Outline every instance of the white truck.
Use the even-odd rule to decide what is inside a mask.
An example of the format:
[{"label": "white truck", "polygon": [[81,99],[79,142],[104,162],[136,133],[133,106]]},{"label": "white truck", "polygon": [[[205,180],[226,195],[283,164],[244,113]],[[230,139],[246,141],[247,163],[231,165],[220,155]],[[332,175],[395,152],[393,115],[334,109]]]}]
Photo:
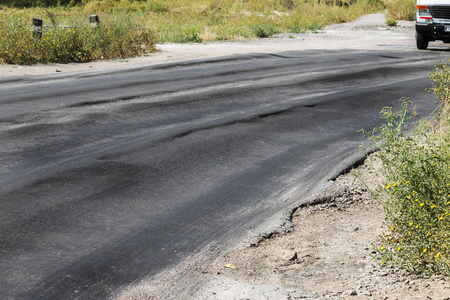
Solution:
[{"label": "white truck", "polygon": [[418,49],[423,50],[427,49],[429,41],[441,40],[445,43],[450,43],[450,0],[417,0],[416,26],[416,44]]}]

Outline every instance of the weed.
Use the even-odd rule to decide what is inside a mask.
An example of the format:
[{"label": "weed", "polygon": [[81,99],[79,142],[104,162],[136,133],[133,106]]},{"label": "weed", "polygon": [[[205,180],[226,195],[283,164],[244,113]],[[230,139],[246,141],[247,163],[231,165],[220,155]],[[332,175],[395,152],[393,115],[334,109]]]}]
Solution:
[{"label": "weed", "polygon": [[203,41],[198,34],[198,33],[193,32],[195,33],[191,33],[187,35],[186,42],[197,43],[202,43]]},{"label": "weed", "polygon": [[251,26],[252,32],[253,30],[254,35],[260,38],[264,38],[269,37],[275,34],[279,33],[279,31],[271,24],[252,24]]},{"label": "weed", "polygon": [[[438,100],[443,106],[440,112],[441,115],[448,116],[450,107],[450,68],[447,64],[442,62],[438,62],[436,68],[430,75],[430,79],[432,84],[432,88],[430,91],[436,95]],[[446,118],[444,117],[441,119],[446,120]]]},{"label": "weed", "polygon": [[447,65],[441,62],[430,75],[433,87],[432,91],[437,95],[440,105],[432,120],[420,120],[410,135],[404,134],[404,129],[412,115],[410,108],[411,102],[406,99],[402,99],[402,110],[395,114],[391,108],[384,108],[380,114],[386,123],[369,132],[362,131],[371,142],[373,147],[380,148],[378,153],[383,165],[382,171],[385,181],[375,194],[382,200],[385,216],[385,223],[389,229],[380,238],[381,245],[377,249],[383,262],[398,266],[409,272],[450,275],[450,136],[448,130],[450,122],[448,112],[449,69]]},{"label": "weed", "polygon": [[391,26],[397,26],[397,21],[394,19],[387,17],[386,20],[386,25],[393,27]]}]

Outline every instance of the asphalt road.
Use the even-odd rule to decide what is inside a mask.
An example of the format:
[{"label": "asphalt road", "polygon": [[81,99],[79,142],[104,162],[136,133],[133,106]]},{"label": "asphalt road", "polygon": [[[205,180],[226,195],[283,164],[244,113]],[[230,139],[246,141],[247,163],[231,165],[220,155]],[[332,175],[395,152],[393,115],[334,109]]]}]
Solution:
[{"label": "asphalt road", "polygon": [[[378,112],[385,106],[399,107],[400,97],[409,97],[415,102],[417,111],[424,116],[435,106],[435,98],[424,90],[429,84],[427,75],[438,57],[444,58],[447,52],[329,51],[301,51],[275,54],[244,55],[215,59],[158,64],[108,71],[1,78],[0,83],[0,293],[4,299],[101,299],[113,295],[116,289],[158,272],[207,247],[220,247],[264,221],[268,217],[302,199],[355,159],[363,140],[359,128],[370,129],[380,123]],[[297,197],[284,197],[293,187],[297,192]]]}]

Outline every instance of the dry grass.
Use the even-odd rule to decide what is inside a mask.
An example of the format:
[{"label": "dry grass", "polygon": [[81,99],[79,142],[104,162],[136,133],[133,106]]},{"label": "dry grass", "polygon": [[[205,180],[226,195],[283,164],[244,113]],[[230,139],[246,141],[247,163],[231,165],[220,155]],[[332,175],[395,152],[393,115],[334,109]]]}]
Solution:
[{"label": "dry grass", "polygon": [[[300,33],[319,30],[328,24],[345,22],[349,22],[367,13],[379,10],[383,5],[380,0],[360,0],[352,4],[344,4],[340,1],[298,0],[210,0],[206,1],[194,0],[74,0],[60,1],[63,5],[51,6],[56,1],[48,0],[25,1],[29,4],[45,3],[49,6],[23,7],[22,0],[5,1],[0,0],[0,25],[4,31],[0,36],[0,61],[4,63],[28,63],[58,61],[66,62],[73,61],[84,61],[104,57],[108,58],[140,55],[152,50],[152,44],[157,42],[191,43],[220,40],[239,40],[257,37],[267,37],[277,33]],[[63,31],[57,30],[55,26],[45,27],[46,32],[61,39],[56,50],[53,44],[44,44],[31,38],[31,21],[34,16],[44,20],[44,25],[68,25],[77,29],[78,34],[76,37]],[[99,14],[101,23],[101,33],[92,34],[88,24],[88,15]],[[77,48],[65,52],[64,60],[61,51],[70,47]],[[73,38],[69,44],[64,43]],[[62,44],[64,49],[58,49]]]}]

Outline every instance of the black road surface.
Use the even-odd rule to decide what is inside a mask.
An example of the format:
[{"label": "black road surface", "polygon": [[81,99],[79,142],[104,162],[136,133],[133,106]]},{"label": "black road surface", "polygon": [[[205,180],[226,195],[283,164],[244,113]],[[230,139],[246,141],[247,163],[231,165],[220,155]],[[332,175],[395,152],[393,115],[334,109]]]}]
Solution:
[{"label": "black road surface", "polygon": [[0,87],[0,299],[103,299],[111,296],[116,289],[172,266],[207,246],[219,247],[226,241],[239,236],[268,217],[299,200],[281,196],[296,186],[301,197],[343,167],[345,161],[357,156],[363,138],[358,129],[370,129],[380,123],[379,113],[383,106],[399,107],[400,97],[410,97],[416,104],[417,111],[424,117],[435,104],[435,98],[424,90],[429,86],[427,73],[433,68],[436,58],[446,56],[446,52],[414,52],[303,51],[277,54],[260,54],[152,65],[109,71],[1,78]]}]

